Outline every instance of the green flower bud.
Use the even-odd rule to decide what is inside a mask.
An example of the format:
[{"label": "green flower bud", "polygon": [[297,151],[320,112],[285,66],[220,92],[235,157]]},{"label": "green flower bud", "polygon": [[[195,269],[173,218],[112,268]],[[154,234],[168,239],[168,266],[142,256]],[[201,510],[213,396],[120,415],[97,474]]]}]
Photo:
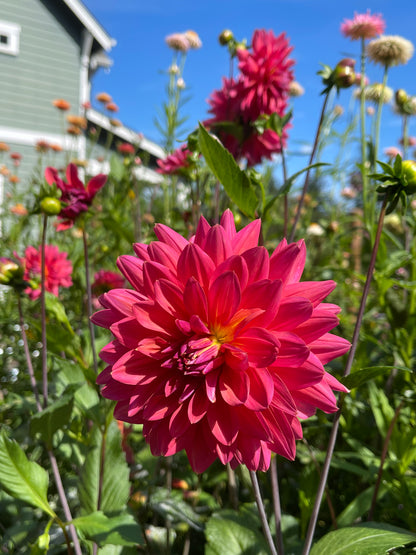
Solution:
[{"label": "green flower bud", "polygon": [[230,41],[234,39],[234,36],[231,30],[227,29],[226,29],[222,31],[218,38],[220,44],[223,46],[227,45]]},{"label": "green flower bud", "polygon": [[16,261],[11,259],[2,257],[0,260],[0,284],[5,285],[14,286],[18,284],[23,284],[23,279],[24,271],[22,266]]},{"label": "green flower bud", "polygon": [[41,212],[45,214],[46,215],[51,216],[58,215],[61,211],[61,203],[59,199],[52,197],[45,197],[40,201],[40,206]]},{"label": "green flower bud", "polygon": [[402,169],[404,178],[406,179],[407,185],[412,187],[416,186],[416,161],[410,160],[406,160],[402,161]]},{"label": "green flower bud", "polygon": [[336,66],[333,73],[333,80],[335,85],[339,88],[347,88],[351,86],[355,83],[355,73],[354,69],[355,65],[355,60],[349,58],[345,58],[340,61]]}]

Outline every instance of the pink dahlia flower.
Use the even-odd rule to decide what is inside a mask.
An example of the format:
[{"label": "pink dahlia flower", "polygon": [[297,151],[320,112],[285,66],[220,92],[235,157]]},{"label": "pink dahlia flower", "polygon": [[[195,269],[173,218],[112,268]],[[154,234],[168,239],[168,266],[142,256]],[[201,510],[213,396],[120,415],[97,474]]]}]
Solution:
[{"label": "pink dahlia flower", "polygon": [[366,14],[361,14],[355,13],[353,19],[345,19],[341,26],[341,31],[343,35],[353,40],[364,39],[370,39],[376,37],[384,32],[386,24],[381,14],[371,14],[369,9]]},{"label": "pink dahlia flower", "polygon": [[[60,252],[57,246],[50,245],[45,245],[45,290],[58,297],[59,292],[59,287],[70,287],[72,284],[71,273],[72,275],[72,265],[71,261],[67,259],[67,252]],[[29,281],[33,284],[40,283],[41,275],[41,249],[36,249],[32,246],[28,246],[25,251],[25,255],[22,261],[25,269],[24,276],[24,280]],[[40,285],[36,288],[28,287],[25,291],[31,299],[35,299],[39,297],[41,293]]]},{"label": "pink dahlia flower", "polygon": [[125,281],[123,277],[118,273],[113,271],[103,269],[94,274],[94,280],[91,287],[93,293],[96,297],[112,289],[124,287]]},{"label": "pink dahlia flower", "polygon": [[270,114],[276,112],[281,116],[285,111],[290,90],[290,86],[294,78],[292,69],[294,62],[289,56],[293,49],[284,33],[276,37],[272,31],[256,30],[253,35],[251,50],[237,49],[237,53],[239,61],[239,69],[243,77],[242,82],[243,95],[242,110],[248,109],[251,119],[255,120],[262,114]]},{"label": "pink dahlia flower", "polygon": [[125,422],[143,424],[143,433],[154,455],[171,455],[185,449],[194,472],[201,473],[218,458],[234,467],[242,463],[252,470],[268,468],[272,451],[292,460],[295,456],[295,440],[302,437],[300,419],[313,415],[318,408],[326,412],[335,412],[337,407],[333,390],[346,391],[342,384],[324,370],[324,364],[346,352],[350,346],[347,341],[328,332],[337,325],[339,306],[321,302],[336,287],[333,281],[299,282],[304,267],[306,252],[304,242],[288,244],[284,239],[270,257],[264,246],[258,246],[260,220],[255,221],[236,233],[232,212],[226,211],[219,225],[211,226],[201,217],[195,236],[189,241],[165,225],[157,224],[154,231],[160,241],[134,245],[136,256],[120,256],[118,266],[134,289],[113,289],[100,298],[104,309],[92,316],[95,324],[112,330],[114,338],[101,352],[100,356],[108,365],[98,377],[104,397],[117,401],[114,417]]},{"label": "pink dahlia flower", "polygon": [[61,197],[61,201],[64,206],[59,215],[60,222],[57,227],[58,232],[72,227],[75,221],[80,214],[88,210],[96,194],[104,185],[107,179],[106,175],[100,174],[92,178],[85,187],[83,183],[78,176],[77,166],[71,163],[67,166],[66,173],[67,182],[61,179],[56,169],[52,167],[47,167],[45,171],[45,178],[47,183],[51,185],[55,183],[62,193]]},{"label": "pink dahlia flower", "polygon": [[192,152],[188,148],[187,144],[183,144],[180,148],[176,149],[173,153],[169,154],[165,159],[161,160],[156,160],[159,167],[156,171],[159,173],[167,175],[177,174],[181,173],[192,164],[190,159]]}]

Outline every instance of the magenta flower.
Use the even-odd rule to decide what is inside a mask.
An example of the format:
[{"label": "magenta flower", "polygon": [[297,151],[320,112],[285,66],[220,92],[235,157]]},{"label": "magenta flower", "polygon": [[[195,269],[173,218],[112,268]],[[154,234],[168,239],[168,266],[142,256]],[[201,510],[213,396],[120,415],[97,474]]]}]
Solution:
[{"label": "magenta flower", "polygon": [[[67,259],[68,253],[59,251],[58,247],[51,245],[45,245],[45,290],[56,296],[59,296],[59,287],[70,287],[72,284],[71,273],[72,275],[72,265],[71,261]],[[41,275],[41,249],[36,249],[32,246],[28,246],[25,251],[25,255],[21,260],[24,266],[24,280],[30,281],[32,286],[25,289],[25,293],[27,293],[31,299],[35,299],[39,297],[41,293],[40,283]]]},{"label": "magenta flower", "polygon": [[355,13],[353,19],[345,19],[341,26],[341,31],[343,35],[353,40],[364,39],[370,39],[376,37],[384,32],[386,24],[381,14],[371,14],[369,9],[366,14],[359,14]]},{"label": "magenta flower", "polygon": [[94,274],[94,280],[91,287],[93,293],[96,297],[112,289],[124,287],[125,281],[123,277],[118,273],[113,271],[107,270],[102,269]]},{"label": "magenta flower", "polygon": [[156,171],[159,173],[167,175],[178,174],[184,173],[182,172],[191,166],[191,160],[192,152],[188,148],[188,144],[184,144],[179,148],[177,149],[162,160],[160,159],[156,161],[159,167]]},{"label": "magenta flower", "polygon": [[92,178],[85,187],[83,183],[78,176],[77,166],[71,163],[67,167],[66,174],[67,182],[63,181],[59,176],[58,171],[52,167],[47,167],[45,171],[45,179],[50,186],[55,183],[62,193],[61,200],[64,206],[59,215],[60,222],[57,227],[58,232],[59,231],[71,228],[79,215],[88,210],[96,194],[104,185],[107,179],[106,175],[100,174]]},{"label": "magenta flower", "polygon": [[194,472],[201,473],[218,458],[224,464],[244,464],[251,470],[268,468],[272,451],[292,460],[295,456],[295,440],[302,437],[301,419],[313,415],[317,408],[332,413],[338,409],[333,390],[346,391],[342,384],[324,370],[324,364],[349,350],[349,342],[328,332],[337,325],[338,306],[321,302],[336,287],[333,281],[299,282],[304,267],[306,252],[304,242],[289,244],[283,240],[270,257],[265,248],[257,245],[261,222],[257,219],[237,233],[232,212],[226,211],[219,225],[211,226],[201,217],[195,236],[189,241],[165,225],[156,224],[155,231],[159,241],[134,245],[136,256],[120,256],[118,266],[134,289],[115,289],[103,295],[100,300],[104,308],[92,317],[95,324],[112,330],[114,338],[101,352],[100,356],[108,365],[98,378],[104,396],[117,402],[114,414],[118,420],[143,424],[143,433],[154,455],[171,455],[185,449]]}]

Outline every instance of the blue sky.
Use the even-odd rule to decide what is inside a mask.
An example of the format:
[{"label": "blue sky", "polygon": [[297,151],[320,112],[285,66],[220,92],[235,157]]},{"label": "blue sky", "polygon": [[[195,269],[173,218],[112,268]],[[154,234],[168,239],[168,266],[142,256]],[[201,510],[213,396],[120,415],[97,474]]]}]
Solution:
[{"label": "blue sky", "polygon": [[[221,78],[229,72],[227,50],[218,44],[218,35],[225,28],[230,28],[238,39],[250,38],[256,28],[272,29],[277,34],[285,32],[294,48],[292,55],[296,62],[295,77],[305,88],[306,94],[294,102],[294,118],[290,136],[289,149],[298,150],[303,142],[312,142],[322,102],[320,78],[316,74],[322,62],[334,66],[343,56],[356,57],[358,66],[359,42],[346,39],[340,34],[340,25],[344,18],[352,18],[355,11],[363,14],[368,8],[373,13],[382,13],[386,22],[386,34],[400,35],[416,43],[416,0],[391,1],[298,0],[181,0],[84,0],[85,4],[110,35],[118,41],[110,54],[115,64],[108,73],[100,70],[94,79],[93,94],[102,91],[110,93],[120,108],[119,117],[126,125],[144,134],[149,139],[160,142],[161,138],[154,125],[154,119],[165,97],[166,71],[173,55],[163,40],[167,34],[193,29],[200,35],[204,46],[199,50],[190,52],[186,62],[184,76],[191,99],[185,106],[183,113],[189,116],[189,130],[207,116],[207,99],[213,90],[221,87]],[[393,89],[404,88],[411,94],[416,94],[416,55],[407,65],[391,69],[388,83]],[[401,135],[401,122],[388,105],[384,110],[381,147],[396,144]],[[351,105],[351,90],[345,90],[336,101],[346,109]],[[371,64],[368,73],[372,82],[382,81],[382,70]],[[416,117],[410,121],[410,135],[416,135]]]}]

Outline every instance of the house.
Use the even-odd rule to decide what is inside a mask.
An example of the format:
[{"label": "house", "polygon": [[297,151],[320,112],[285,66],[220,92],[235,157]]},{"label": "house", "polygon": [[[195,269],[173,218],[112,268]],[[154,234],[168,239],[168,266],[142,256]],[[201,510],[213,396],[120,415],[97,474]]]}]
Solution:
[{"label": "house", "polygon": [[[164,156],[163,150],[157,145],[148,141],[123,125],[111,126],[109,118],[89,108],[91,89],[91,81],[96,71],[111,67],[112,62],[108,55],[116,41],[106,32],[80,0],[0,0],[0,70],[2,77],[2,96],[0,104],[0,143],[6,143],[10,148],[10,152],[0,152],[0,166],[12,152],[18,152],[22,157],[17,173],[21,184],[25,181],[38,161],[39,151],[44,143],[55,145],[57,151],[70,152],[78,159],[84,160],[88,152],[86,135],[71,136],[66,133],[65,113],[58,110],[51,102],[55,99],[65,99],[71,106],[70,113],[87,117],[90,125],[97,125],[98,119],[103,126],[104,133],[110,132],[114,138],[110,146],[115,147],[116,141],[129,141],[149,153],[150,166],[154,166],[156,158]],[[142,168],[149,179],[158,180],[160,176],[148,168]],[[54,152],[49,159],[45,157],[47,163],[60,158],[64,161],[64,154]]]}]

